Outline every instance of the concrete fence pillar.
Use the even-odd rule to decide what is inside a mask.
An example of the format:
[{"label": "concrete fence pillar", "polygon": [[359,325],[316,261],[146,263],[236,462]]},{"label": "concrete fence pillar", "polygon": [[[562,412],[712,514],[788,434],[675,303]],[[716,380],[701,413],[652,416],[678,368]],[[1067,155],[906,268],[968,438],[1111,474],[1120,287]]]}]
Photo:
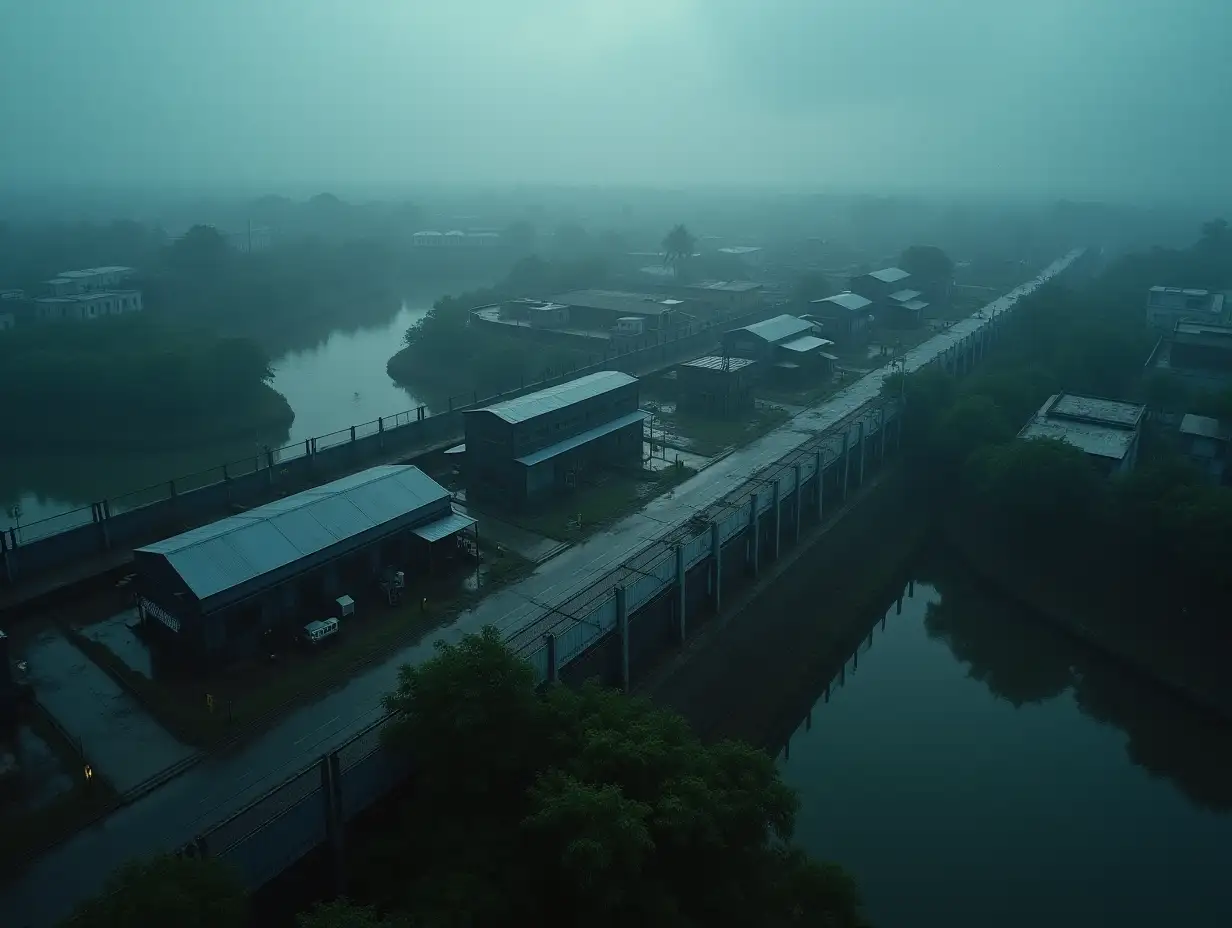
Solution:
[{"label": "concrete fence pillar", "polygon": [[886,444],[887,410],[884,404],[880,407],[879,414],[878,427],[879,443],[879,455],[878,464],[883,464],[885,456]]},{"label": "concrete fence pillar", "polygon": [[341,783],[341,774],[339,758],[335,751],[322,757],[320,764],[322,792],[326,830],[326,839],[330,856],[334,895],[343,895],[346,890],[346,868],[344,835],[345,831],[342,810]]},{"label": "concrete fence pillar", "polygon": [[749,524],[749,533],[748,562],[751,568],[751,572],[754,577],[758,575],[759,567],[760,523],[759,514],[759,494],[755,491],[751,497],[751,508]]},{"label": "concrete fence pillar", "polygon": [[824,450],[819,446],[815,452],[816,496],[816,513],[819,526],[824,518],[824,479],[825,467]]},{"label": "concrete fence pillar", "polygon": [[802,470],[802,465],[798,462],[794,466],[794,476],[795,482],[793,498],[794,541],[797,545],[800,537],[801,525],[801,504],[802,496],[801,492]]},{"label": "concrete fence pillar", "polygon": [[866,421],[862,418],[858,424],[858,446],[859,450],[858,473],[858,484],[860,488],[863,488],[865,480],[865,457],[866,433]]},{"label": "concrete fence pillar", "polygon": [[549,632],[544,635],[544,641],[546,654],[545,659],[545,670],[546,682],[553,685],[559,681],[559,672],[556,641],[555,635]]},{"label": "concrete fence pillar", "polygon": [[630,688],[630,659],[629,636],[629,621],[627,605],[627,589],[624,585],[615,587],[615,598],[617,625],[620,647],[620,684],[623,690],[628,692]]},{"label": "concrete fence pillar", "polygon": [[848,491],[849,484],[851,451],[850,444],[850,428],[848,427],[843,434],[843,449],[842,453],[843,467],[841,482],[840,499],[845,501]]},{"label": "concrete fence pillar", "polygon": [[675,551],[676,585],[678,622],[678,642],[682,644],[687,640],[687,598],[685,561],[683,544],[676,544]]},{"label": "concrete fence pillar", "polygon": [[720,525],[716,522],[711,522],[710,526],[711,538],[711,562],[712,596],[713,608],[716,615],[721,611],[722,565],[722,551],[720,531]]},{"label": "concrete fence pillar", "polygon": [[772,496],[773,500],[773,519],[772,523],[774,535],[772,548],[774,559],[777,563],[780,555],[781,525],[781,478],[775,477]]}]

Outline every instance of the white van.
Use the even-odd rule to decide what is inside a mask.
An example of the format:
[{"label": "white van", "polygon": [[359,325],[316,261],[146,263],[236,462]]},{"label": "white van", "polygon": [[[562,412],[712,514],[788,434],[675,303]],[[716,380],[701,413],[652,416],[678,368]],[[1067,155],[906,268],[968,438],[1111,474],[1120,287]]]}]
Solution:
[{"label": "white van", "polygon": [[310,645],[316,645],[338,633],[340,626],[338,619],[330,618],[323,621],[316,621],[309,623],[303,627],[304,640]]}]

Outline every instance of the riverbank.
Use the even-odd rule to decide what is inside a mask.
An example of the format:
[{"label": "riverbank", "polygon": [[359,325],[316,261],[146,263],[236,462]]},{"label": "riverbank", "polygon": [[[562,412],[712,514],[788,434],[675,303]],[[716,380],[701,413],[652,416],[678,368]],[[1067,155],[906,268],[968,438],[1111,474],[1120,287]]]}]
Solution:
[{"label": "riverbank", "polygon": [[1218,617],[1190,617],[1180,613],[1167,595],[1117,554],[1115,541],[1109,547],[1068,553],[1051,550],[1045,554],[1016,544],[974,520],[951,515],[938,521],[938,535],[978,578],[1031,609],[1038,616],[1168,690],[1196,708],[1232,722],[1232,688],[1227,685],[1226,667],[1227,641],[1218,634]]},{"label": "riverbank", "polygon": [[[853,499],[836,518],[769,569],[685,648],[640,688],[657,702],[681,713],[704,739],[737,738],[771,749],[785,727],[788,732],[804,706],[815,698],[816,681],[843,662],[866,632],[870,616],[880,615],[888,591],[899,587],[928,534],[928,511],[908,495],[901,470],[893,468]],[[828,591],[823,600],[805,593],[819,588]]]}]

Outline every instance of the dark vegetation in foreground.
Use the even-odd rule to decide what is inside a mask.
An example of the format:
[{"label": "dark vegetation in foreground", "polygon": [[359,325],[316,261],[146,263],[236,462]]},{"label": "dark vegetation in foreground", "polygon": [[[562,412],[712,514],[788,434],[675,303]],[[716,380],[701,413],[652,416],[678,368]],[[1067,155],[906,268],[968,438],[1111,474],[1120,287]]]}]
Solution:
[{"label": "dark vegetation in foreground", "polygon": [[[1220,671],[1232,649],[1226,604],[1232,588],[1232,490],[1208,484],[1175,450],[1166,426],[1148,419],[1136,470],[1109,478],[1101,475],[1085,454],[1059,441],[1021,441],[1014,436],[1050,395],[1062,391],[1155,404],[1158,381],[1143,377],[1143,366],[1156,338],[1146,330],[1143,306],[1148,288],[1155,284],[1219,288],[1232,286],[1232,236],[1218,223],[1208,225],[1201,240],[1185,251],[1159,251],[1120,259],[1098,276],[1072,288],[1048,287],[1027,301],[988,368],[960,383],[937,369],[887,379],[886,391],[907,394],[904,450],[919,491],[945,504],[950,537],[992,577],[1031,591],[1032,605],[1075,624],[1140,666],[1149,668],[1212,705],[1231,705]],[[1185,399],[1184,411],[1218,416],[1232,401],[1228,394],[1195,394]]]},{"label": "dark vegetation in foreground", "polygon": [[[702,744],[681,718],[597,685],[536,691],[530,669],[505,648],[497,632],[491,629],[442,650],[420,667],[405,667],[385,705],[401,718],[388,735],[390,750],[414,752],[417,772],[403,806],[378,840],[352,847],[355,903],[339,900],[300,915],[304,928],[359,926],[682,926],[856,926],[865,925],[855,885],[840,868],[810,859],[791,842],[797,799],[781,781],[771,757],[741,743]],[[102,896],[84,906],[69,923],[79,928],[170,924],[207,928],[237,928],[246,924],[247,900],[220,861],[161,858],[119,870]]]}]

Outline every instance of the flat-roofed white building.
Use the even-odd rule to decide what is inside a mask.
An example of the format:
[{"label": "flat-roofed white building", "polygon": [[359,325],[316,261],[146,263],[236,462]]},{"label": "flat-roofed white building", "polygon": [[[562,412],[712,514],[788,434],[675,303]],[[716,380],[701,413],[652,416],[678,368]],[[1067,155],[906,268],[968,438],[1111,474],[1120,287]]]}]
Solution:
[{"label": "flat-roofed white building", "polygon": [[1153,286],[1148,293],[1146,312],[1148,326],[1171,333],[1179,322],[1198,322],[1219,323],[1225,321],[1225,294],[1208,290],[1158,286]]},{"label": "flat-roofed white building", "polygon": [[1139,447],[1141,426],[1146,411],[1143,405],[1066,393],[1051,396],[1019,434],[1019,438],[1027,440],[1050,439],[1060,440],[1084,452],[1109,474],[1129,471],[1135,466]]}]

